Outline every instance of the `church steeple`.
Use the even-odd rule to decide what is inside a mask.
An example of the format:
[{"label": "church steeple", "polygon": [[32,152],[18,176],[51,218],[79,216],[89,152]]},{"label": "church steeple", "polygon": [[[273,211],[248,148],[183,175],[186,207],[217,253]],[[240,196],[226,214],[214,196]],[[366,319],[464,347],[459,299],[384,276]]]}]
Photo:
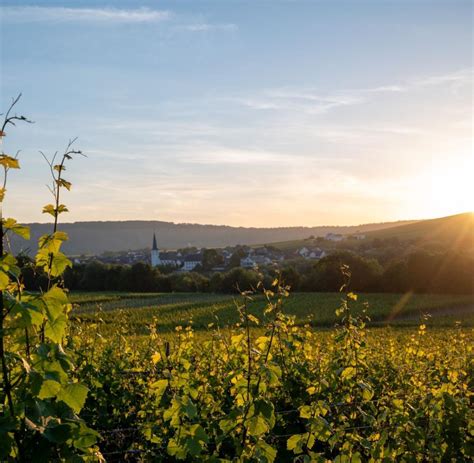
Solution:
[{"label": "church steeple", "polygon": [[156,236],[154,232],[153,236],[153,240],[151,252],[151,266],[154,267],[161,265],[161,261],[158,248],[157,245]]}]

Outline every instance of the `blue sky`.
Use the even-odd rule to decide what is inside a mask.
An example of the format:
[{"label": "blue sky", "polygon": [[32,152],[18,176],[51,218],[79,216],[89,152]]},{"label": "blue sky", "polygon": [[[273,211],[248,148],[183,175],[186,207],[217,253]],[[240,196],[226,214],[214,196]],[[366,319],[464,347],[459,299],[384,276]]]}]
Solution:
[{"label": "blue sky", "polygon": [[24,92],[19,109],[36,123],[9,130],[3,148],[7,153],[21,149],[22,171],[10,174],[5,212],[23,221],[45,221],[40,208],[49,201],[47,188],[48,170],[37,150],[49,153],[62,149],[70,137],[79,137],[77,144],[89,157],[73,160],[68,173],[74,189],[64,198],[70,209],[68,220],[148,219],[219,224],[266,226],[348,224],[440,216],[472,209],[472,83],[472,2],[452,1],[211,1],[7,2],[1,9],[1,104],[4,109],[13,95]]}]

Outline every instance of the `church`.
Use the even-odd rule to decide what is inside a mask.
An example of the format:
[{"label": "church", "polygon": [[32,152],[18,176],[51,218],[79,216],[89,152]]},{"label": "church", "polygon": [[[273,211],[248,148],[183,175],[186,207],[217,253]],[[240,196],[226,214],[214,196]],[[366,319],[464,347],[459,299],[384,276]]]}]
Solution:
[{"label": "church", "polygon": [[174,252],[160,252],[157,246],[157,242],[155,233],[154,232],[151,253],[151,267],[165,266],[177,268],[181,267],[182,263],[182,257],[180,253]]}]

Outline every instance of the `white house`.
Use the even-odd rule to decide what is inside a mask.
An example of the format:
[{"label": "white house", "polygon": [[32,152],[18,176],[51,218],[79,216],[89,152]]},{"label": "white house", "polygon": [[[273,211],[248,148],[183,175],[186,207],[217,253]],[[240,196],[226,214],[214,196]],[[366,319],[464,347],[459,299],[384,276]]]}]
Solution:
[{"label": "white house", "polygon": [[325,251],[318,248],[309,249],[306,247],[304,247],[297,251],[297,254],[306,259],[320,259],[326,256],[327,255]]},{"label": "white house", "polygon": [[313,259],[317,260],[321,259],[327,255],[327,254],[325,251],[318,248],[319,249],[312,250],[307,257],[307,259]]},{"label": "white house", "polygon": [[250,258],[255,262],[256,266],[261,265],[268,265],[272,263],[272,260],[268,257],[264,255],[255,255]]},{"label": "white house", "polygon": [[300,249],[296,252],[302,257],[304,257],[306,258],[310,251],[307,247],[304,247]]},{"label": "white house", "polygon": [[165,266],[174,267],[176,268],[181,266],[182,264],[182,257],[180,253],[174,252],[162,252],[161,251],[160,256],[161,265]]},{"label": "white house", "polygon": [[181,270],[184,271],[190,271],[194,270],[197,266],[202,264],[202,258],[201,254],[189,254],[184,257],[184,262],[183,266]]},{"label": "white house", "polygon": [[335,241],[342,241],[344,238],[345,237],[341,234],[331,233],[327,233],[325,237],[326,240]]},{"label": "white house", "polygon": [[244,268],[250,269],[254,269],[257,268],[257,264],[253,258],[249,255],[245,256],[247,257],[241,259],[240,262],[240,266]]}]

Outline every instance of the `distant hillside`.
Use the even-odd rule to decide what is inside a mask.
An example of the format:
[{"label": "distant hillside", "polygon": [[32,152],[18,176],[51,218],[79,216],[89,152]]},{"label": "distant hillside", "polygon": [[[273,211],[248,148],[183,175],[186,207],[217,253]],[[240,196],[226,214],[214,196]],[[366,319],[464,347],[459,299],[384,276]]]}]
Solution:
[{"label": "distant hillside", "polygon": [[[253,228],[192,224],[176,224],[171,222],[153,221],[105,221],[103,222],[79,222],[62,224],[59,228],[69,234],[69,240],[64,247],[65,252],[70,255],[89,254],[98,254],[108,251],[134,250],[147,248],[151,247],[152,235],[155,231],[159,247],[163,249],[173,249],[189,245],[201,247],[222,247],[230,245],[268,243],[290,240],[297,240],[306,238],[310,236],[322,236],[330,232],[345,234],[360,232],[367,232],[396,226],[407,222],[398,222],[345,226],[293,227],[267,228]],[[31,240],[27,242],[14,238],[11,243],[15,253],[24,250],[30,253],[35,252],[38,237],[51,231],[51,224],[44,224],[34,223],[29,225],[31,229]]]},{"label": "distant hillside", "polygon": [[425,220],[414,223],[397,226],[389,228],[376,230],[366,233],[368,238],[391,238],[395,237],[401,240],[410,240],[414,239],[425,242],[444,242],[449,248],[462,249],[474,249],[474,213],[469,212],[436,219]]},{"label": "distant hillside", "polygon": [[[397,238],[402,241],[411,240],[416,240],[421,243],[435,242],[442,243],[448,248],[455,249],[464,249],[474,250],[474,213],[463,213],[456,215],[434,219],[415,221],[400,222],[381,224],[383,227],[368,229],[370,228],[357,227],[349,232],[339,231],[339,233],[348,234],[358,231],[365,233],[367,239],[376,239]],[[318,246],[323,248],[327,248],[328,243],[319,243],[314,240],[307,240],[308,236],[303,238],[273,242],[269,244],[283,250],[295,250],[304,246]],[[340,243],[347,248],[348,243],[345,241]],[[335,247],[333,243],[330,247]],[[318,235],[325,235],[321,233]]]}]

